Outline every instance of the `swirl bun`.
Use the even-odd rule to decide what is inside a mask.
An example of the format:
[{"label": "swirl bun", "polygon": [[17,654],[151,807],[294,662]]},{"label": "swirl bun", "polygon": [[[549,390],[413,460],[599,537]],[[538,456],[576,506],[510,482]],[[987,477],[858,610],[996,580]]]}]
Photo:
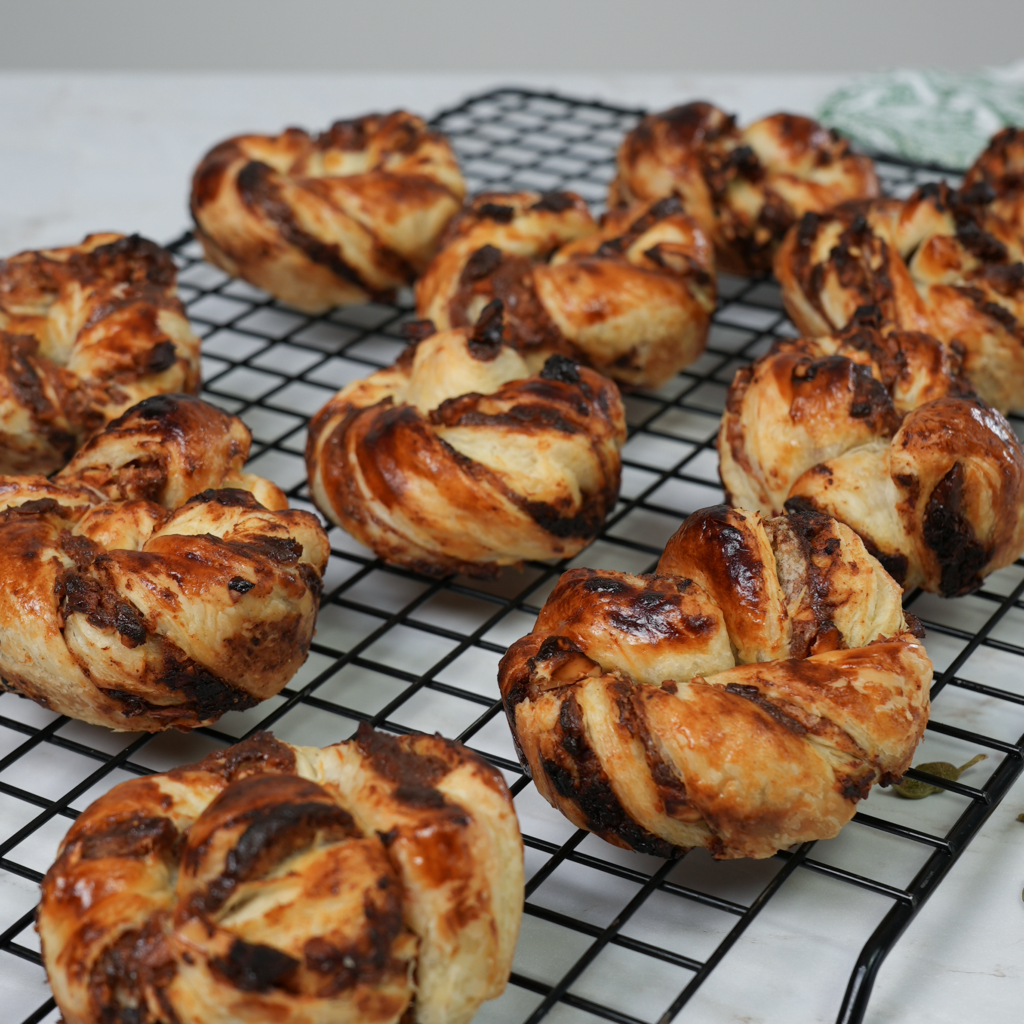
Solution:
[{"label": "swirl bun", "polygon": [[107,1024],[114,1019],[142,1024],[307,1024],[315,1022],[466,1024],[483,1001],[500,995],[507,982],[523,904],[523,853],[511,797],[499,773],[462,746],[435,736],[388,736],[362,725],[356,739],[324,748],[289,746],[265,732],[189,766],[120,784],[94,803],[73,824],[44,880],[38,923],[46,969],[65,1024]]},{"label": "swirl bun", "polygon": [[310,313],[390,295],[399,286],[409,284],[425,268],[447,223],[459,209],[466,189],[454,154],[444,137],[430,131],[421,119],[403,111],[338,122],[318,137],[294,127],[275,137],[256,135],[234,137],[216,146],[201,160],[193,179],[191,209],[207,258],[233,276],[244,278],[297,309]]},{"label": "swirl bun", "polygon": [[762,521],[758,514],[720,506],[694,513],[670,540],[653,576],[574,568],[563,575],[541,611],[533,632],[509,648],[498,669],[503,701],[521,756],[541,794],[573,822],[620,846],[663,857],[703,845],[717,858],[766,857],[795,843],[836,836],[874,783],[898,779],[907,768],[928,719],[931,662],[909,631],[900,603],[900,590],[849,528],[814,512]]},{"label": "swirl bun", "polygon": [[213,723],[224,711],[245,709],[280,691],[307,657],[329,546],[316,515],[287,508],[287,498],[270,482],[242,472],[251,439],[242,422],[197,399],[181,395],[154,397],[139,404],[92,439],[52,481],[40,476],[0,477],[0,576],[8,582],[0,591],[0,673],[5,687],[73,718],[118,729],[152,731]]},{"label": "swirl bun", "polygon": [[774,252],[789,226],[807,211],[822,211],[846,200],[878,196],[880,190],[871,159],[851,152],[847,142],[811,119],[791,114],[774,114],[739,130],[734,117],[705,102],[694,102],[646,117],[625,137],[617,156],[617,176],[609,189],[609,207],[677,195],[688,213],[713,241],[720,270],[747,275],[768,273]]},{"label": "swirl bun", "polygon": [[83,440],[138,402],[154,394],[198,390],[200,341],[193,333],[176,292],[176,269],[170,254],[146,238],[108,234],[89,235],[80,245],[57,249],[24,252],[0,261],[0,473],[50,473],[64,465]]},{"label": "swirl bun", "polygon": [[675,199],[609,212],[598,229],[581,198],[573,193],[481,193],[451,225],[439,252],[417,285],[417,311],[440,329],[472,326],[485,305],[497,298],[505,304],[507,339],[516,346],[535,373],[554,352],[578,359],[620,382],[657,388],[703,352],[715,297],[711,245]]},{"label": "swirl bun", "polygon": [[768,514],[813,508],[850,526],[899,583],[951,596],[976,590],[986,575],[1014,561],[1024,548],[1024,451],[1006,418],[980,401],[961,377],[951,353],[929,335],[902,332],[882,333],[862,315],[842,336],[777,342],[769,353],[738,371],[730,388],[718,439],[721,475],[730,502]]},{"label": "swirl bun", "polygon": [[847,204],[825,214],[808,214],[789,232],[774,262],[787,311],[799,330],[809,336],[833,334],[844,329],[861,306],[877,306],[886,324],[900,329],[929,332],[945,344],[962,346],[964,371],[982,398],[1000,410],[1024,405],[1024,239],[994,211],[992,191],[983,185],[957,192],[942,183],[923,186],[905,202],[890,199],[861,204]]},{"label": "swirl bun", "polygon": [[613,382],[561,355],[551,356],[534,376],[521,355],[503,339],[502,304],[497,300],[484,309],[476,326],[431,334],[406,351],[394,366],[344,387],[310,422],[306,458],[312,497],[323,513],[386,560],[435,576],[461,572],[487,576],[503,565],[577,554],[597,533],[619,494],[620,448],[626,437],[623,405]]}]

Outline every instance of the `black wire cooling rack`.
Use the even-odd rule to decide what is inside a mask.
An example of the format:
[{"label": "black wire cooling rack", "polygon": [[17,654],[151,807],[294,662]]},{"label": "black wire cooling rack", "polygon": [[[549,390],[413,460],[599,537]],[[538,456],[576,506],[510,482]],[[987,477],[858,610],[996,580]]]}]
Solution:
[{"label": "black wire cooling rack", "polygon": [[[669,863],[619,850],[573,827],[541,800],[518,766],[498,698],[495,667],[506,646],[525,633],[565,564],[536,563],[487,583],[460,577],[440,582],[386,565],[335,528],[318,632],[307,664],[282,695],[192,734],[121,735],[70,720],[9,694],[0,698],[0,971],[12,983],[3,1018],[28,1024],[59,1019],[46,990],[33,922],[38,883],[71,819],[109,786],[132,776],[168,769],[260,729],[271,728],[285,741],[320,745],[349,737],[361,720],[398,732],[439,730],[485,754],[510,781],[524,833],[527,863],[526,911],[512,979],[505,996],[483,1008],[477,1020],[488,1024],[705,1021],[754,1018],[795,1005],[787,1019],[862,1021],[877,968],[1019,774],[1024,759],[1024,648],[1018,642],[1024,614],[1022,562],[990,577],[980,593],[951,602],[914,592],[905,601],[926,622],[936,674],[926,760],[965,761],[979,751],[990,757],[962,783],[943,783],[944,795],[909,802],[877,789],[837,840],[802,845],[765,862],[714,862],[701,850]],[[390,363],[403,347],[401,326],[413,317],[411,296],[308,318],[204,263],[197,245],[186,234],[171,246],[180,264],[181,293],[203,339],[205,398],[246,420],[255,441],[250,468],[285,487],[295,506],[310,508],[302,455],[306,421],[340,386]],[[774,282],[723,277],[707,353],[661,390],[626,395],[631,436],[624,450],[622,497],[599,539],[570,563],[640,572],[653,569],[665,541],[688,512],[721,501],[714,442],[725,393],[736,368],[765,351],[774,337],[791,333]],[[469,100],[434,119],[456,146],[471,189],[573,188],[600,209],[613,170],[614,149],[643,112],[504,88]],[[888,160],[878,166],[888,192],[901,196],[936,172]],[[812,992],[813,977],[825,978],[824,991]]]}]

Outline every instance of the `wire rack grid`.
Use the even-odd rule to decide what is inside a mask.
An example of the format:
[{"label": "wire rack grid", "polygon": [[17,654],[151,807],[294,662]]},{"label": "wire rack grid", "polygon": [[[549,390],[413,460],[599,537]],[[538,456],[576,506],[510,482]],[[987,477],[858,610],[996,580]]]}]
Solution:
[{"label": "wire rack grid", "polygon": [[[927,758],[962,762],[981,750],[989,759],[963,782],[943,783],[944,795],[907,802],[877,788],[837,840],[803,845],[767,861],[715,863],[701,850],[669,863],[622,851],[576,829],[544,803],[519,768],[498,699],[495,667],[506,646],[530,630],[537,611],[566,564],[535,563],[485,582],[461,577],[439,582],[384,564],[338,529],[330,530],[332,548],[318,630],[308,661],[285,691],[248,712],[226,714],[215,728],[155,736],[118,734],[63,718],[8,693],[0,699],[0,978],[7,993],[5,1018],[27,1024],[59,1019],[45,986],[33,920],[38,884],[71,820],[96,797],[125,778],[171,768],[267,727],[289,743],[326,744],[350,736],[361,720],[396,732],[439,731],[476,748],[503,771],[513,790],[526,845],[526,911],[511,982],[503,998],[485,1005],[476,1020],[490,1024],[666,1023],[672,1020],[863,1020],[877,967],[1022,770],[1024,737],[1023,562],[993,575],[977,595],[949,602],[915,591],[905,601],[928,626],[927,648],[936,666]],[[302,456],[306,420],[341,386],[391,362],[404,346],[401,327],[415,315],[407,293],[393,305],[369,304],[308,318],[203,262],[198,245],[187,234],[171,245],[180,266],[181,293],[203,341],[205,397],[246,421],[255,441],[249,468],[282,485],[296,507],[310,508]],[[642,573],[653,569],[665,541],[687,513],[722,500],[714,441],[728,383],[736,368],[765,351],[775,337],[792,334],[774,282],[723,277],[707,353],[662,389],[625,395],[631,434],[624,450],[622,496],[598,540],[570,563]],[[459,152],[470,189],[573,188],[600,209],[620,139],[643,112],[505,88],[470,100],[435,119]],[[902,196],[935,173],[891,160],[878,166],[888,192]],[[808,985],[808,963],[819,986]]]}]

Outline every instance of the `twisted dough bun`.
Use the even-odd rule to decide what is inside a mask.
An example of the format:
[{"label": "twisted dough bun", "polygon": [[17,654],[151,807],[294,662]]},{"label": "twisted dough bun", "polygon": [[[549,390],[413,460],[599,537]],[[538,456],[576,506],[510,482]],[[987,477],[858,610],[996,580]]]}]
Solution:
[{"label": "twisted dough bun", "polygon": [[40,476],[0,476],[0,663],[3,686],[73,718],[122,730],[156,731],[172,727],[186,729],[216,721],[224,711],[245,709],[280,691],[307,657],[329,546],[316,515],[288,509],[285,496],[266,480],[242,472],[251,436],[241,421],[187,395],[148,398],[96,435],[52,481]]},{"label": "twisted dough bun", "polygon": [[1018,234],[1024,234],[1024,129],[1009,127],[994,135],[988,146],[965,176],[964,189],[986,185],[992,192],[992,209],[995,214],[1015,227]]},{"label": "twisted dough bun", "polygon": [[44,882],[38,924],[46,969],[65,1024],[395,1024],[466,1024],[484,1000],[500,996],[508,979],[524,898],[522,845],[511,797],[499,773],[466,748],[436,736],[388,736],[363,725],[354,740],[325,747],[294,747],[263,733],[187,767],[119,784],[89,807],[72,825]]},{"label": "twisted dough bun", "polygon": [[0,262],[0,473],[50,473],[64,465],[82,441],[140,400],[155,394],[198,390],[200,341],[193,333],[176,293],[176,269],[170,254],[145,238],[107,233],[90,235],[78,246],[21,253]]},{"label": "twisted dough bun", "polygon": [[459,209],[466,189],[454,154],[444,137],[429,131],[421,119],[402,111],[338,122],[318,137],[294,127],[275,137],[257,135],[239,136],[218,144],[201,160],[193,179],[191,205],[197,235],[209,260],[233,276],[249,281],[296,308],[309,313],[388,296],[399,286],[409,284],[425,268],[447,223]]},{"label": "twisted dough bun", "polygon": [[704,351],[710,317],[715,305],[712,252],[707,240],[674,198],[608,213],[597,228],[583,200],[574,193],[487,193],[477,196],[449,228],[439,252],[417,285],[417,311],[441,329],[474,325],[483,307],[496,298],[504,302],[508,340],[519,348],[532,372],[537,372],[551,354],[558,353],[580,360],[619,382],[657,388]]},{"label": "twisted dough bun", "polygon": [[811,508],[840,520],[858,533],[868,549],[906,589],[919,587],[951,597],[978,589],[985,575],[1013,562],[1024,548],[1024,450],[1006,418],[980,401],[960,376],[948,350],[928,335],[903,332],[884,334],[862,320],[853,324],[842,336],[777,342],[769,353],[737,372],[729,391],[718,439],[721,475],[729,502],[770,514]]},{"label": "twisted dough bun", "polygon": [[574,823],[617,845],[664,858],[696,846],[705,846],[716,858],[767,857],[798,842],[835,837],[874,783],[896,780],[905,772],[928,719],[931,663],[908,629],[897,586],[848,527],[812,512],[762,521],[759,514],[717,506],[691,515],[669,542],[653,576],[576,568],[564,574],[539,615],[534,631],[511,647],[498,668],[502,698],[521,756],[540,793]]},{"label": "twisted dough bun", "polygon": [[617,498],[620,479],[620,448],[626,437],[624,410],[615,384],[559,354],[549,358],[538,375],[532,375],[522,356],[503,340],[502,305],[498,299],[484,310],[475,328],[444,331],[427,336],[408,349],[394,366],[344,387],[310,421],[306,458],[312,498],[325,515],[387,560],[436,577],[460,572],[491,576],[499,566],[576,554],[596,535]]},{"label": "twisted dough bun", "polygon": [[1000,410],[1024,406],[1024,240],[994,212],[991,191],[984,184],[958,192],[941,183],[922,187],[904,203],[892,199],[862,204],[845,204],[826,214],[808,214],[788,233],[774,263],[786,308],[800,332],[813,337],[841,332],[861,306],[877,306],[888,326],[932,334],[945,344],[962,346],[964,371],[984,400]]},{"label": "twisted dough bun", "polygon": [[625,137],[617,156],[617,176],[610,186],[609,207],[679,195],[684,208],[713,241],[720,270],[746,275],[768,273],[772,256],[787,229],[805,212],[825,210],[845,200],[878,196],[879,186],[871,159],[851,152],[847,142],[811,119],[791,114],[774,114],[739,130],[734,117],[705,102],[694,102],[646,117]]}]

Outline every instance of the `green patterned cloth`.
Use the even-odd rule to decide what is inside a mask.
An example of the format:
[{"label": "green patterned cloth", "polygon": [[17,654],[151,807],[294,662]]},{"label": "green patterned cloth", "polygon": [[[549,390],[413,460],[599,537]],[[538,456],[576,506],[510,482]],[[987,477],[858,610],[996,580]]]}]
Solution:
[{"label": "green patterned cloth", "polygon": [[866,150],[957,169],[967,169],[994,133],[1006,125],[1024,125],[1024,61],[1007,67],[967,74],[904,70],[866,76],[830,94],[817,115],[823,123],[844,133]]}]

